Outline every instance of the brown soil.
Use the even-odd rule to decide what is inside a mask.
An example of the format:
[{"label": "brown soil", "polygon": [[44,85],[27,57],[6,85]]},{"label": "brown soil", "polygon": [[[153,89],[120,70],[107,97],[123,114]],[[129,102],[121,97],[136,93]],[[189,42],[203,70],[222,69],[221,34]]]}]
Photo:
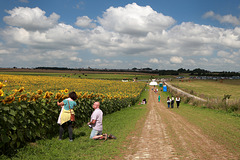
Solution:
[{"label": "brown soil", "polygon": [[185,119],[179,115],[173,112],[165,106],[162,102],[158,103],[157,99],[157,95],[150,88],[149,99],[147,105],[149,110],[148,114],[144,123],[138,124],[143,126],[140,136],[134,136],[130,138],[132,142],[128,149],[128,152],[124,158],[132,160],[133,159],[157,159],[161,160],[172,159],[190,159],[209,160],[240,159],[235,155],[231,154],[225,147],[220,145],[216,142],[211,139],[206,135],[197,127],[193,125]]}]

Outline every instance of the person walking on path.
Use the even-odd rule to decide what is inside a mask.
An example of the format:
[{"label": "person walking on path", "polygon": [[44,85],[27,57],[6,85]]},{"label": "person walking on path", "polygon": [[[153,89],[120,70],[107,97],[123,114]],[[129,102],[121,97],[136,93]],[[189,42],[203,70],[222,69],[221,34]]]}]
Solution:
[{"label": "person walking on path", "polygon": [[61,102],[57,102],[57,105],[62,107],[58,120],[58,124],[60,124],[59,135],[59,140],[62,140],[62,137],[64,132],[64,128],[67,127],[68,127],[69,139],[71,141],[73,141],[73,131],[72,127],[71,114],[75,114],[73,109],[77,104],[74,100],[78,99],[77,98],[77,96],[75,92],[70,92],[69,94],[69,98],[65,99]]},{"label": "person walking on path", "polygon": [[171,104],[171,108],[174,108],[174,97],[172,95]]},{"label": "person walking on path", "polygon": [[159,103],[161,98],[160,94],[159,93],[158,100]]},{"label": "person walking on path", "polygon": [[95,136],[102,135],[103,126],[102,123],[103,117],[103,113],[100,108],[100,102],[95,102],[93,105],[94,112],[92,113],[90,122],[88,122],[88,126],[89,124],[92,129],[90,136],[90,139],[95,139]]},{"label": "person walking on path", "polygon": [[176,98],[177,108],[179,108],[180,102],[180,97],[178,95]]},{"label": "person walking on path", "polygon": [[169,97],[167,97],[167,100],[168,108],[170,108],[170,105],[171,101]]}]

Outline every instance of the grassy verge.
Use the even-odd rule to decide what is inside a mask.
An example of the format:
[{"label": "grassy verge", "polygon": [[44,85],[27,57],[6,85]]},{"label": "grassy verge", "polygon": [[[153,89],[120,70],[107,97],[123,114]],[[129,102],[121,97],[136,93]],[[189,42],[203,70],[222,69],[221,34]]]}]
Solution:
[{"label": "grassy verge", "polygon": [[[27,146],[23,148],[18,150],[16,154],[12,157],[0,156],[0,159],[75,159],[84,159],[82,160],[91,159],[97,160],[100,159],[113,159],[116,157],[122,157],[125,150],[127,150],[126,146],[130,143],[127,139],[130,133],[134,131],[137,123],[141,117],[145,115],[148,109],[143,105],[138,105],[138,102],[136,105],[122,110],[109,115],[104,116],[103,121],[104,128],[103,132],[106,133],[115,135],[118,138],[115,140],[109,140],[105,141],[99,140],[90,140],[89,137],[91,130],[87,125],[83,127],[74,129],[75,140],[71,143],[68,139],[68,133],[65,134],[65,139],[59,141],[57,136],[51,139],[41,140],[37,141],[36,143],[32,143]],[[148,97],[148,92],[147,90],[142,93],[140,100]]]},{"label": "grassy verge", "polygon": [[172,84],[183,90],[187,91],[187,92],[201,97],[206,99],[211,98],[217,98],[221,99],[225,96],[223,95],[231,95],[230,101],[231,100],[237,100],[239,99],[240,91],[240,80],[221,80],[217,81],[213,80],[191,80],[183,81],[176,80],[169,82]]},{"label": "grassy verge", "polygon": [[[188,104],[181,103],[179,109],[175,108],[171,110],[180,115],[186,119],[191,123],[198,127],[207,135],[220,144],[224,145],[227,149],[229,149],[232,153],[240,156],[240,118],[239,116],[235,116],[226,112],[217,110],[210,109],[203,107],[198,107],[192,106]],[[167,96],[170,96],[170,94],[166,92],[161,93],[163,102],[166,102]],[[167,104],[165,103],[165,104],[167,108]]]}]

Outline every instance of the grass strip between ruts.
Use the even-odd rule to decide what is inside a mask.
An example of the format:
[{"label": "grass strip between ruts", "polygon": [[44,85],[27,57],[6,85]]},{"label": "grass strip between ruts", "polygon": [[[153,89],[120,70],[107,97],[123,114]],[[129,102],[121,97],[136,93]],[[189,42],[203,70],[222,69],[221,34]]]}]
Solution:
[{"label": "grass strip between ruts", "polygon": [[[75,159],[92,159],[96,160],[101,159],[113,159],[116,157],[122,157],[124,152],[127,148],[130,142],[127,138],[135,129],[137,122],[147,113],[147,109],[145,105],[140,105],[139,106],[137,102],[136,105],[121,110],[103,117],[103,133],[112,134],[118,138],[115,140],[113,139],[105,141],[101,140],[90,140],[89,137],[91,130],[87,125],[79,128],[74,128],[74,134],[75,138],[73,142],[69,141],[68,137],[67,128],[65,131],[65,135],[63,140],[59,141],[57,136],[51,139],[40,140],[35,143],[31,143],[27,146],[23,148],[18,150],[14,156],[8,159]],[[139,101],[143,99],[148,97],[148,88],[142,93]],[[9,158],[1,154],[0,159],[7,159]]]}]

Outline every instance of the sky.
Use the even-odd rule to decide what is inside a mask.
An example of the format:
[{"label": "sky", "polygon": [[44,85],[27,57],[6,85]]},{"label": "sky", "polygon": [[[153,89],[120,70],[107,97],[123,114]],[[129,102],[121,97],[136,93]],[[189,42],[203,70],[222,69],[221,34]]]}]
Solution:
[{"label": "sky", "polygon": [[114,69],[150,68],[160,70],[177,69],[182,68],[191,70],[198,68],[205,69],[211,71],[240,71],[240,0],[234,0],[134,0],[136,1],[128,0],[0,0],[0,68],[9,68],[16,67],[20,68],[53,67],[83,68]]}]

